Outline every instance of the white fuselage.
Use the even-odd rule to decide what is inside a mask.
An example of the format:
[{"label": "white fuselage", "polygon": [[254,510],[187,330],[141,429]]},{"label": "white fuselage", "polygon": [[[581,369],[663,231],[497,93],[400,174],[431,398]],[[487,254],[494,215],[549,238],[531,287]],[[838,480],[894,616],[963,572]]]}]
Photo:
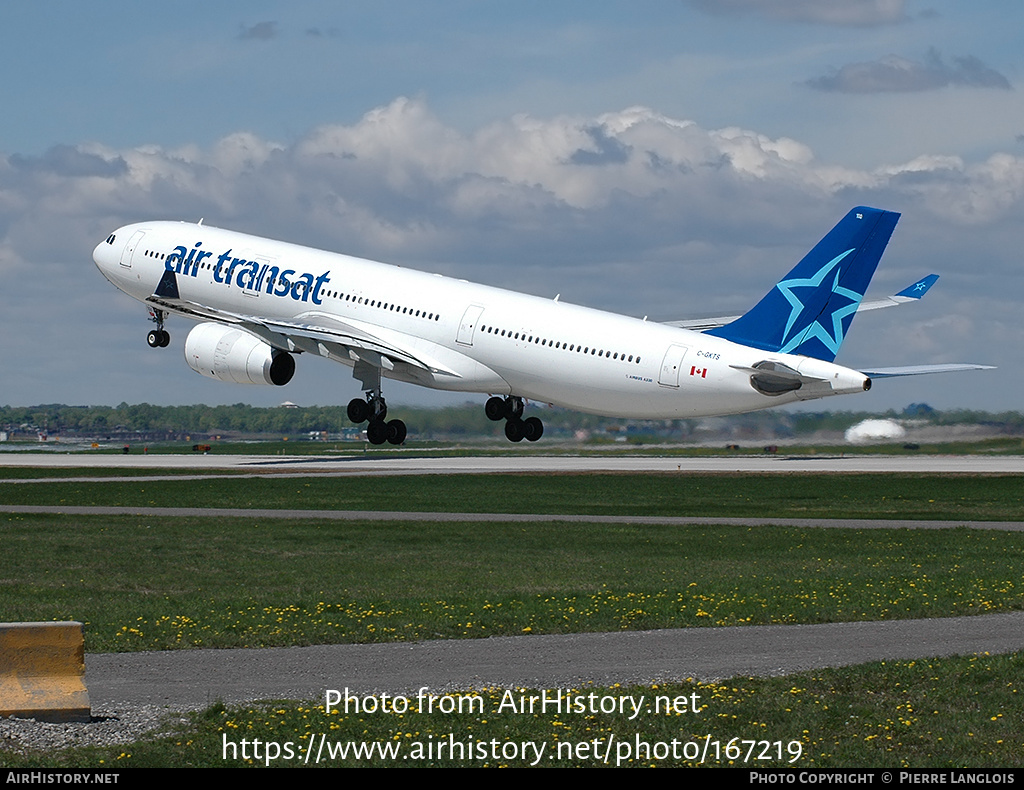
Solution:
[{"label": "white fuselage", "polygon": [[[338,352],[339,346],[303,336],[303,327],[344,330],[350,336],[364,335],[423,361],[424,365],[406,364],[398,354],[382,364],[382,375],[437,389],[511,395],[601,415],[640,418],[680,418],[746,412],[799,400],[864,390],[869,383],[862,373],[816,359],[755,349],[701,333],[460,280],[201,225],[163,221],[128,225],[114,232],[114,243],[100,242],[93,256],[104,277],[139,301],[149,300],[167,268],[175,270],[180,299],[231,321],[243,316],[297,326],[289,341],[274,343],[283,350],[313,353],[352,365],[355,357]],[[750,367],[771,360],[817,380],[797,390],[770,397],[751,386]]]}]

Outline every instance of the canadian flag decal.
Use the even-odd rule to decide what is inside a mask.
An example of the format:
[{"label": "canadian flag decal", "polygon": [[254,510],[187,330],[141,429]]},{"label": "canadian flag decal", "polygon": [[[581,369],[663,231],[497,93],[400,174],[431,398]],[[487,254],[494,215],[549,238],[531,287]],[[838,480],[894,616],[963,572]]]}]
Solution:
[{"label": "canadian flag decal", "polygon": [[707,368],[698,368],[695,366],[691,366],[690,376],[698,376],[702,378],[706,378]]}]

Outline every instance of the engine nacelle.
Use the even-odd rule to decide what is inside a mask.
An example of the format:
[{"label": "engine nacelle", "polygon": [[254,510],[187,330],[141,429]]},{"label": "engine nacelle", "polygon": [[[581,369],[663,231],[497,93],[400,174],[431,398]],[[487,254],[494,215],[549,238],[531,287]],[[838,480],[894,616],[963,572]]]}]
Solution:
[{"label": "engine nacelle", "polygon": [[186,339],[184,349],[186,361],[193,370],[205,376],[222,381],[244,384],[263,384],[281,386],[290,382],[295,370],[295,360],[289,353],[275,349],[259,338],[243,330],[230,326],[209,322],[199,324],[191,330]]}]

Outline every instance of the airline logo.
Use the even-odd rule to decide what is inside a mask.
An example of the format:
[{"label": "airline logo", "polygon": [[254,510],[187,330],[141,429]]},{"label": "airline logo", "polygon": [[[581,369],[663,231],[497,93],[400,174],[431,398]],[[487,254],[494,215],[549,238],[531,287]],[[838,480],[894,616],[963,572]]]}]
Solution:
[{"label": "airline logo", "polygon": [[[779,350],[784,353],[790,353],[809,340],[816,337],[835,357],[844,338],[844,321],[855,313],[863,295],[839,285],[841,270],[840,263],[855,250],[851,248],[829,261],[809,278],[793,278],[780,281],[776,287],[788,302],[791,308]],[[804,302],[793,292],[797,289],[810,289],[807,300],[814,298],[825,283],[833,298],[825,303],[832,308],[828,315],[810,315],[810,321],[794,328],[795,323],[809,313]],[[834,271],[836,271],[830,288],[825,278]],[[849,301],[840,306],[840,297]],[[831,327],[823,325],[821,318],[827,323],[831,321]]]},{"label": "airline logo", "polygon": [[202,250],[202,242],[196,242],[191,250],[180,244],[165,259],[165,268],[178,274],[197,278],[201,264],[207,259],[216,259],[211,271],[215,282],[281,297],[289,296],[294,300],[321,305],[320,290],[330,280],[328,271],[316,277],[310,273],[302,273],[265,262],[252,261],[232,256],[232,248],[216,256],[213,252]]}]

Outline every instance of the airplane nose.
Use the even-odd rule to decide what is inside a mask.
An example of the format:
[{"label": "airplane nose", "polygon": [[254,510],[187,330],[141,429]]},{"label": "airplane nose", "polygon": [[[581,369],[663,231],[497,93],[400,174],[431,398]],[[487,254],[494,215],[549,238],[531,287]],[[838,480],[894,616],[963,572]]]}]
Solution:
[{"label": "airplane nose", "polygon": [[111,266],[116,262],[115,248],[111,242],[112,234],[95,246],[92,256],[95,264],[100,271],[105,275],[111,270]]}]

